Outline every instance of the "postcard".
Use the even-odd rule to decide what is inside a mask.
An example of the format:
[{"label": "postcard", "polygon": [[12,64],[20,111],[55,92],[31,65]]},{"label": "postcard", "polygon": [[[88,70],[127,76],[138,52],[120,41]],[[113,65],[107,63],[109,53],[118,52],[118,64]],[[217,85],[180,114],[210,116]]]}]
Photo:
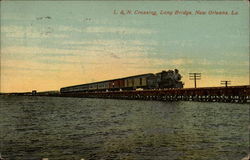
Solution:
[{"label": "postcard", "polygon": [[178,160],[182,159],[195,160],[219,159],[224,160],[241,160],[249,158],[249,104],[250,100],[249,61],[249,1],[200,1],[195,1],[1,1],[1,66],[0,99],[1,103],[0,132],[0,159],[10,160],[14,159],[51,160],[56,159],[101,160],[121,159],[134,160]]}]

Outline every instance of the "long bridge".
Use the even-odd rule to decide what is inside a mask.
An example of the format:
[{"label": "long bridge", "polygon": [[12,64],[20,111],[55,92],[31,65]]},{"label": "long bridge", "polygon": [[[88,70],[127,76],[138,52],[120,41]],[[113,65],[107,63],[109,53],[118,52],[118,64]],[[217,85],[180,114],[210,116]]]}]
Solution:
[{"label": "long bridge", "polygon": [[107,91],[99,92],[101,91],[95,92],[80,92],[63,94],[55,95],[51,96],[72,97],[95,98],[105,98],[114,99],[145,100],[149,100],[172,101],[188,101],[211,102],[215,102],[238,103],[250,103],[250,85],[246,85],[245,86],[241,86],[219,87],[215,87],[193,88],[170,89],[156,90],[143,90],[121,91],[111,91],[105,92]]},{"label": "long bridge", "polygon": [[157,90],[142,90],[120,91],[99,91],[83,92],[65,93],[63,94],[57,91],[37,92],[33,92],[13,93],[6,93],[1,95],[36,96],[42,96],[65,97],[71,97],[92,98],[96,98],[117,99],[140,100],[147,100],[170,101],[168,102],[177,101],[190,101],[209,102],[213,102],[236,103],[250,103],[250,85],[244,85],[242,86],[216,87],[191,88],[177,88]]}]

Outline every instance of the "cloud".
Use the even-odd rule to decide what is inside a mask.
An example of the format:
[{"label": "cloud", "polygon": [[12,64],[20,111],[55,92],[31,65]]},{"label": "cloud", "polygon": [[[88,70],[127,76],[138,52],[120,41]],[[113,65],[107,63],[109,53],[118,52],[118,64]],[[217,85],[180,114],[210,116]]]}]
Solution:
[{"label": "cloud", "polygon": [[25,14],[25,16],[23,16],[19,14],[13,13],[15,12],[9,12],[8,15],[6,11],[1,12],[4,13],[2,12],[6,13],[1,15],[1,20],[14,21],[30,21],[34,20],[34,15],[30,14]]},{"label": "cloud", "polygon": [[63,44],[70,45],[116,45],[122,43],[118,40],[95,40],[91,41],[66,41],[62,42]]},{"label": "cloud", "polygon": [[[112,40],[95,40],[93,41],[66,41],[62,43],[65,44],[66,48],[69,48],[73,50],[80,51],[85,55],[94,56],[104,56],[106,55],[111,56],[115,54],[117,59],[119,56],[120,58],[131,57],[136,58],[134,57],[139,57],[146,56],[151,53],[153,53],[155,49],[155,46],[146,45],[149,43],[152,44],[151,42],[136,41],[132,41]],[[141,45],[136,45],[139,44]]]},{"label": "cloud", "polygon": [[2,48],[1,53],[2,51],[2,55],[7,56],[12,56],[15,58],[16,56],[37,57],[50,57],[48,58],[56,57],[54,58],[61,57],[71,57],[71,59],[74,57],[81,58],[79,57],[86,58],[86,56],[89,56],[96,57],[100,57],[108,55],[117,55],[116,58],[119,56],[120,57],[136,57],[145,56],[146,52],[150,51],[152,48],[140,46],[125,46],[114,45],[110,46],[88,46],[82,47],[84,46],[75,47],[72,49],[65,49],[51,48],[35,47],[15,46],[8,47]]},{"label": "cloud", "polygon": [[51,48],[33,47],[13,46],[12,47],[8,47],[4,48],[1,50],[2,60],[4,62],[8,60],[15,60],[19,62],[26,61],[27,63],[30,62],[36,62],[42,64],[47,64],[45,63],[54,64],[74,64],[79,62],[79,58],[82,54],[81,51],[77,50],[70,50]]},{"label": "cloud", "polygon": [[4,71],[8,70],[17,71],[17,70],[26,71],[39,71],[52,72],[56,72],[60,70],[56,69],[48,69],[44,68],[32,67],[33,68],[29,67],[22,67],[18,66],[20,67],[14,66],[4,65],[3,67],[2,65],[2,70],[6,70]]},{"label": "cloud", "polygon": [[193,60],[189,59],[172,59],[174,60],[170,60],[170,63],[173,65],[183,65],[186,64],[184,65],[188,64],[192,64],[193,62]]},{"label": "cloud", "polygon": [[44,38],[67,38],[68,36],[69,35],[63,34],[55,34],[53,28],[49,27],[49,26],[41,28],[37,28],[33,26],[17,26],[12,25],[8,26],[2,26],[1,31],[2,35],[9,38],[35,38],[39,39]]},{"label": "cloud", "polygon": [[65,57],[65,55],[74,53],[74,51],[70,50],[61,49],[55,48],[51,48],[35,47],[18,46],[12,46],[10,47],[6,47],[1,50],[3,54],[11,54],[13,53],[26,55],[27,54],[50,54],[52,53],[56,55],[57,54],[63,54]]},{"label": "cloud", "polygon": [[145,41],[135,40],[127,40],[116,39],[112,40],[100,40],[84,41],[66,41],[62,42],[63,44],[70,45],[107,45],[114,46],[119,45],[126,46],[130,45],[141,46],[155,46],[157,45],[156,41],[149,40]]},{"label": "cloud", "polygon": [[60,64],[64,65],[69,64],[73,65],[81,63],[81,64],[97,66],[97,65],[116,64],[122,64],[126,62],[131,62],[138,58],[138,62],[142,60],[142,58],[146,56],[147,49],[140,47],[130,46],[126,47],[122,47],[114,45],[115,46],[88,46],[75,49],[64,49],[52,48],[34,47],[14,46],[2,48],[1,53],[2,51],[2,59],[7,60],[25,61],[36,62],[42,64],[52,64],[56,65]]},{"label": "cloud", "polygon": [[78,28],[70,26],[58,26],[57,29],[58,31],[71,32],[82,32],[82,30]]},{"label": "cloud", "polygon": [[6,37],[11,38],[35,38],[39,39],[44,38],[64,38],[68,37],[68,35],[62,34],[51,34],[51,32],[38,33],[34,32],[26,32],[28,33],[22,32],[14,32],[6,34]]},{"label": "cloud", "polygon": [[157,31],[148,29],[140,28],[141,29],[134,28],[118,27],[87,27],[85,30],[85,32],[90,33],[108,33],[125,34],[150,34],[157,33],[155,32]]},{"label": "cloud", "polygon": [[29,77],[33,74],[38,75],[36,74],[47,73],[48,75],[48,76],[52,74],[51,72],[56,72],[61,70],[60,67],[60,65],[51,64],[39,63],[35,61],[33,61],[29,59],[20,60],[12,59],[6,59],[1,63],[2,73],[3,74],[8,74],[6,75],[12,74],[15,76],[19,75],[20,76],[25,76]]}]

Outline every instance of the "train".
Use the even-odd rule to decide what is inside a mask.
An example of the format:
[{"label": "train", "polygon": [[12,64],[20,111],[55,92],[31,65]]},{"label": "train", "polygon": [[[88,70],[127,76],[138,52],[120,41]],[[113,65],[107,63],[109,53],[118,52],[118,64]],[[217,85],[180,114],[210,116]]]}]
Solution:
[{"label": "train", "polygon": [[181,74],[180,74],[178,69],[173,69],[175,70],[167,70],[169,71],[164,70],[158,73],[152,74],[154,73],[150,73],[138,75],[115,79],[96,82],[90,83],[71,86],[61,88],[60,91],[61,94],[70,93],[90,92],[103,91],[107,92],[110,91],[119,91],[134,90],[143,89],[141,90],[150,89],[156,89],[177,88],[183,88],[184,84],[181,80],[182,78]]}]

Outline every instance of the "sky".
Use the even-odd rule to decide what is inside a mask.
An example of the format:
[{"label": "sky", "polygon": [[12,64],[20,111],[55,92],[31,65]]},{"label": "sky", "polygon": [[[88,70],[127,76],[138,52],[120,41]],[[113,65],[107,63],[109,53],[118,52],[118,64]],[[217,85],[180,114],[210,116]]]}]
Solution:
[{"label": "sky", "polygon": [[202,74],[201,79],[197,83],[198,87],[220,86],[220,80],[230,80],[233,85],[249,85],[249,2],[243,1],[191,1],[187,2],[179,1],[166,2],[162,1],[126,2],[104,1],[106,2],[92,1],[18,1],[13,2],[7,1],[1,1],[1,92],[24,92],[34,90],[41,91],[58,90],[62,87],[123,77],[147,73],[154,73],[177,68],[180,72],[185,89],[195,86],[188,76],[190,72],[197,72]]}]

